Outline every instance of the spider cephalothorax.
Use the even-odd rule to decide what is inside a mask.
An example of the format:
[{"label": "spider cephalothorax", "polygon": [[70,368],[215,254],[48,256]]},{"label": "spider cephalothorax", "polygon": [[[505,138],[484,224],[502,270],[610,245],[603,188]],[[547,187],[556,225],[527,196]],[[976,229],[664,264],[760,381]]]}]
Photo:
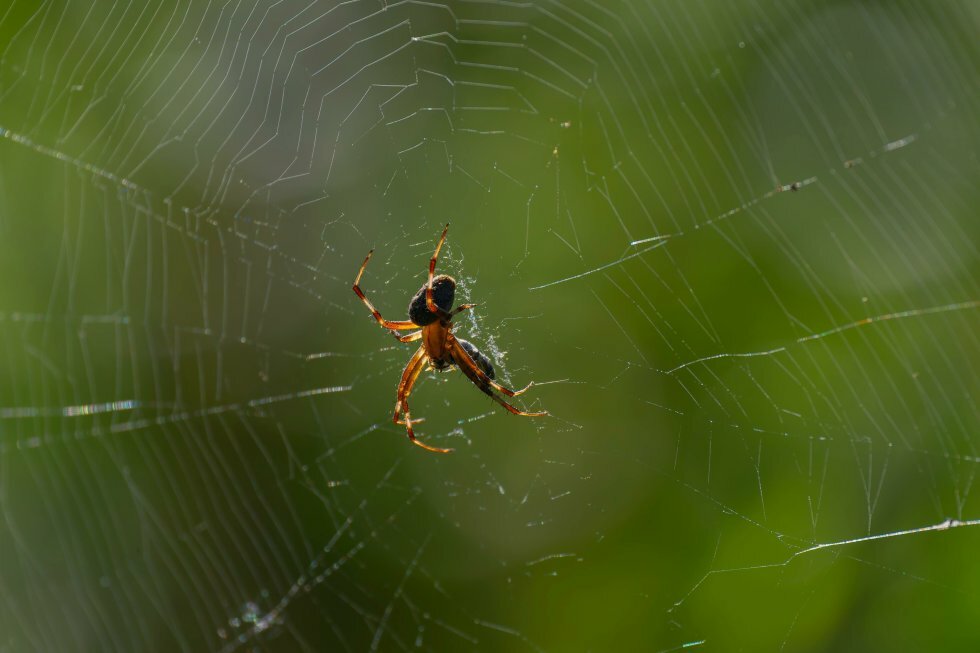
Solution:
[{"label": "spider cephalothorax", "polygon": [[531,413],[519,410],[499,397],[493,390],[512,397],[524,393],[533,383],[518,391],[511,390],[495,382],[495,372],[491,361],[472,344],[453,335],[453,318],[457,313],[473,308],[474,304],[462,304],[453,311],[456,283],[449,275],[434,275],[439,252],[445,240],[449,225],[443,231],[429,264],[428,280],[411,300],[408,310],[410,321],[386,321],[359,288],[359,281],[373,253],[372,249],[365,259],[355,279],[353,290],[369,309],[377,323],[393,332],[417,329],[414,333],[403,336],[392,333],[400,342],[410,342],[422,339],[422,344],[408,362],[398,386],[393,422],[405,425],[410,439],[413,443],[430,451],[447,453],[453,450],[429,446],[416,439],[412,426],[424,420],[410,418],[408,401],[413,385],[427,362],[435,370],[444,370],[456,366],[482,391],[513,414],[527,416],[543,416],[546,412]]}]

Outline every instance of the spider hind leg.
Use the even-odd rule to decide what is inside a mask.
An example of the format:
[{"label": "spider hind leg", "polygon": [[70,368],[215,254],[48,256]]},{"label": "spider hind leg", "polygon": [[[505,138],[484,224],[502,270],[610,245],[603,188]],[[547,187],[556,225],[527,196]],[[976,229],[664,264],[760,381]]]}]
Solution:
[{"label": "spider hind leg", "polygon": [[375,320],[383,327],[394,331],[415,329],[421,326],[409,321],[393,321],[384,319],[381,314],[359,287],[360,280],[368,263],[372,257],[374,250],[372,249],[365,258],[358,272],[353,285],[353,290],[355,293],[371,312]]},{"label": "spider hind leg", "polygon": [[[445,241],[448,232],[449,224],[447,223],[438,242],[435,250],[430,260],[428,274],[428,281],[426,287],[425,296],[426,306],[429,312],[441,318],[446,318],[449,314],[448,312],[451,307],[451,303],[445,308],[437,303],[435,296],[434,279],[434,275],[439,253]],[[455,283],[453,280],[453,291],[455,288]],[[441,278],[446,275],[440,275]]]}]

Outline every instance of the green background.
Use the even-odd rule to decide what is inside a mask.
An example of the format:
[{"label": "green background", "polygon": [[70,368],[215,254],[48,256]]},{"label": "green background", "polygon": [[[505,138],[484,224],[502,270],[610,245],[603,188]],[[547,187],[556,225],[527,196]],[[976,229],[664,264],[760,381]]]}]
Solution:
[{"label": "green background", "polygon": [[[976,494],[978,361],[978,13],[971,2],[790,3],[172,3],[10,4],[0,25],[0,650],[479,650],[483,651],[756,650],[812,651],[977,650]],[[361,285],[388,319],[404,319],[442,226],[452,223],[439,268],[457,278],[459,300],[480,303],[458,321],[457,332],[487,354],[508,386],[538,383],[518,403],[551,416],[529,420],[506,414],[457,373],[424,372],[411,399],[422,439],[457,451],[441,457],[411,446],[390,419],[398,378],[415,345],[398,344],[374,324],[349,287],[367,250],[377,249]]]}]

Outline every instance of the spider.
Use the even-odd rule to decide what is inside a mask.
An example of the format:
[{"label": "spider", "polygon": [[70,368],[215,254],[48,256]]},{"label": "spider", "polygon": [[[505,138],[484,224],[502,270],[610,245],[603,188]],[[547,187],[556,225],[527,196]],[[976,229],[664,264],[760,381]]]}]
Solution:
[{"label": "spider", "polygon": [[[422,339],[422,344],[409,360],[398,385],[393,420],[394,424],[405,425],[410,442],[432,452],[448,453],[454,450],[430,446],[418,440],[413,430],[413,425],[422,422],[424,418],[411,419],[408,398],[415,382],[427,362],[431,369],[442,371],[458,366],[474,385],[513,414],[532,417],[548,415],[548,412],[527,412],[519,410],[496,395],[492,389],[512,398],[527,391],[534,382],[517,391],[506,388],[495,381],[495,372],[491,361],[472,344],[454,336],[452,318],[459,313],[473,308],[477,304],[463,304],[452,310],[456,285],[454,278],[444,274],[434,276],[437,260],[449,228],[448,223],[444,229],[429,263],[428,280],[413,297],[408,308],[410,321],[387,321],[367,298],[358,285],[374,249],[367,254],[354,281],[353,290],[370,311],[381,327],[391,330],[395,338],[401,342],[411,342]],[[401,336],[396,331],[419,329],[413,333]]]}]

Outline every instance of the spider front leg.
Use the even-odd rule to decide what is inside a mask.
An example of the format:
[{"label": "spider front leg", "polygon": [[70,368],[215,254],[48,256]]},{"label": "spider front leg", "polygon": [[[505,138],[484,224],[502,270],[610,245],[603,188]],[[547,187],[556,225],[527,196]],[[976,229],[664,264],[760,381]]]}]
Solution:
[{"label": "spider front leg", "polygon": [[545,416],[549,414],[547,411],[539,412],[529,412],[521,410],[508,403],[492,392],[479,375],[483,372],[474,364],[468,364],[464,361],[459,364],[461,370],[476,386],[482,390],[493,400],[515,415],[533,417]]},{"label": "spider front leg", "polygon": [[[407,435],[412,443],[426,450],[437,453],[450,453],[454,449],[446,449],[431,446],[418,441],[411,426],[420,422],[425,418],[412,420],[409,412],[408,399],[414,385],[425,364],[427,357],[424,347],[420,347],[410,359],[404,370],[398,386],[393,420],[395,424],[406,426]],[[404,414],[404,420],[399,418]]]},{"label": "spider front leg", "polygon": [[365,258],[354,281],[353,290],[371,312],[375,320],[384,328],[392,330],[408,330],[420,328],[416,324],[410,321],[392,321],[384,319],[380,313],[367,298],[359,286],[360,280],[368,263],[372,256],[374,250],[372,249]]},{"label": "spider front leg", "polygon": [[523,388],[516,391],[507,388],[501,385],[491,378],[474,362],[469,354],[460,344],[457,337],[450,335],[451,340],[450,345],[453,357],[461,367],[471,370],[476,377],[481,382],[476,385],[485,384],[508,396],[514,397],[524,393],[534,385],[533,381]]},{"label": "spider front leg", "polygon": [[405,417],[404,421],[395,421],[406,426],[408,437],[412,443],[428,451],[436,453],[450,453],[455,450],[451,448],[440,448],[425,444],[417,439],[412,428],[412,424],[417,424],[425,420],[422,418],[414,420],[411,419],[407,400],[403,402],[403,410]]},{"label": "spider front leg", "polygon": [[546,416],[550,414],[547,411],[537,412],[530,412],[522,411],[501,399],[501,398],[494,394],[490,394],[491,399],[503,406],[506,409],[513,414],[521,416],[527,416],[531,417]]}]

